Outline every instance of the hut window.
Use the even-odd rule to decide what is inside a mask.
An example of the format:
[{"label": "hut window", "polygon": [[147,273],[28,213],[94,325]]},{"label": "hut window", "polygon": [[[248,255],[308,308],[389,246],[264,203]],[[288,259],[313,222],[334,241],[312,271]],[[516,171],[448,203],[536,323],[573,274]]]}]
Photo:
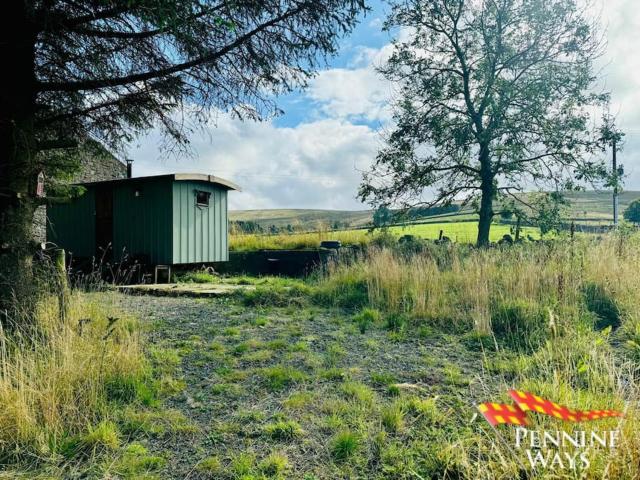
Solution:
[{"label": "hut window", "polygon": [[211,193],[209,192],[196,190],[196,204],[199,206],[209,207],[209,201]]}]

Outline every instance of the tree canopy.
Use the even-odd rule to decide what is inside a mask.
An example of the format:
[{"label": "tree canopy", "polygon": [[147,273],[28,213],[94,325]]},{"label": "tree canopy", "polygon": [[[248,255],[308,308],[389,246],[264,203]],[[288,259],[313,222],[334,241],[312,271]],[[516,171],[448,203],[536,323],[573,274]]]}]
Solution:
[{"label": "tree canopy", "polygon": [[187,143],[188,119],[204,120],[212,110],[230,112],[242,118],[259,119],[278,112],[274,96],[304,85],[325,56],[336,53],[338,40],[355,26],[359,13],[366,8],[363,0],[241,0],[230,2],[219,0],[28,0],[8,2],[3,11],[6,27],[0,34],[0,51],[8,68],[0,98],[0,278],[0,291],[18,284],[6,272],[29,272],[29,253],[24,251],[31,235],[31,224],[36,204],[47,200],[35,196],[38,173],[56,175],[71,168],[69,160],[79,142],[91,137],[112,146],[119,146],[151,127],[159,126],[176,147]]},{"label": "tree canopy", "polygon": [[394,43],[394,53],[380,71],[400,87],[395,107],[395,124],[371,171],[366,174],[359,193],[361,198],[375,205],[395,205],[400,206],[448,204],[455,200],[476,204],[479,214],[478,245],[488,244],[494,202],[500,195],[517,201],[524,198],[516,193],[534,187],[557,191],[577,188],[581,183],[596,181],[606,175],[604,163],[596,157],[602,145],[591,115],[594,107],[608,103],[608,94],[595,92],[594,60],[600,55],[602,46],[596,26],[583,2],[576,0],[402,0],[395,3],[385,28],[402,32]]}]

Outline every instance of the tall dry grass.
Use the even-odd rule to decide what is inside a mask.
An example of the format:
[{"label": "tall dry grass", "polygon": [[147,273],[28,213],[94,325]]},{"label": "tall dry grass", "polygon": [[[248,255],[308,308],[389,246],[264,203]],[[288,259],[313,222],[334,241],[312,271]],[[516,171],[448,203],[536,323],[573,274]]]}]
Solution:
[{"label": "tall dry grass", "polygon": [[617,305],[622,316],[634,321],[640,314],[640,277],[637,270],[640,263],[640,238],[636,236],[622,238],[613,235],[600,240],[583,238],[569,241],[480,250],[456,246],[447,246],[429,249],[423,253],[407,255],[392,249],[375,249],[357,262],[332,266],[321,281],[321,285],[330,291],[339,292],[350,285],[359,284],[366,285],[367,299],[371,306],[381,309],[406,313],[412,317],[459,322],[472,322],[479,331],[488,332],[491,328],[492,307],[500,304],[516,302],[552,310],[564,320],[571,320],[583,313],[583,301],[592,286],[597,286],[597,292]]},{"label": "tall dry grass", "polygon": [[[65,323],[61,323],[56,298],[45,298],[39,303],[34,324],[26,333],[0,331],[0,461],[5,464],[36,463],[61,453],[70,438],[92,432],[95,426],[110,419],[109,402],[131,394],[147,373],[136,321],[132,317],[122,315],[105,303],[106,294],[102,294],[99,304],[91,295],[77,293],[72,296]],[[106,432],[113,437],[117,432]]]},{"label": "tall dry grass", "polygon": [[[327,299],[359,299],[358,295],[345,295],[345,291],[361,292],[362,305],[405,315],[415,325],[427,324],[491,339],[484,351],[486,373],[477,378],[480,399],[509,402],[507,390],[516,387],[580,409],[616,409],[625,411],[625,421],[609,420],[576,426],[540,416],[535,419],[534,430],[548,430],[582,428],[595,431],[619,428],[621,441],[617,449],[591,452],[591,468],[583,472],[551,470],[535,472],[534,478],[585,478],[640,479],[640,419],[638,415],[640,364],[640,236],[621,233],[599,238],[590,238],[481,250],[451,246],[427,249],[421,253],[408,255],[397,249],[374,250],[354,263],[334,265],[317,283]],[[450,443],[442,446],[451,478],[509,479],[521,476],[519,463],[481,420],[475,427],[466,421],[453,430]],[[502,435],[513,445],[513,429],[504,429]],[[520,461],[528,464],[523,451]]]}]

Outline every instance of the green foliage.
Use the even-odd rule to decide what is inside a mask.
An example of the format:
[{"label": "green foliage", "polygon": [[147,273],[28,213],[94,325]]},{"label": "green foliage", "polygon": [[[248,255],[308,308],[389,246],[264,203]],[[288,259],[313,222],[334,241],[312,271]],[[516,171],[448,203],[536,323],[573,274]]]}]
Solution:
[{"label": "green foliage", "polygon": [[214,283],[218,283],[221,278],[214,274],[207,271],[190,271],[176,276],[177,277],[173,280],[179,283],[195,283],[199,284]]},{"label": "green foliage", "polygon": [[394,222],[395,216],[393,212],[388,208],[384,206],[381,206],[375,210],[373,214],[373,223],[374,227],[379,228],[383,228],[388,226]]},{"label": "green foliage", "polygon": [[393,312],[387,315],[386,320],[386,327],[393,332],[402,332],[406,326],[408,322],[406,315],[402,313]]},{"label": "green foliage", "polygon": [[[493,304],[491,312],[491,328],[499,344],[503,347],[521,351],[529,351],[534,350],[544,343],[548,336],[548,320],[544,311],[537,306],[523,301],[504,301]],[[490,344],[489,339],[481,337],[475,337],[485,344]]]},{"label": "green foliage", "polygon": [[597,330],[603,330],[607,328],[618,328],[621,324],[621,311],[613,298],[602,286],[594,283],[589,283],[584,286],[583,291],[585,302],[588,310],[596,315],[596,319],[593,326]]},{"label": "green foliage", "polygon": [[625,210],[623,214],[624,219],[628,221],[636,224],[640,223],[640,199],[635,199],[637,200],[632,201],[629,205]]},{"label": "green foliage", "polygon": [[364,384],[357,382],[345,382],[342,386],[342,390],[347,398],[355,400],[360,403],[366,405],[372,405],[374,398],[374,393],[369,387]]},{"label": "green foliage", "polygon": [[300,436],[303,432],[300,426],[296,421],[290,420],[282,420],[268,424],[263,428],[266,435],[276,440],[283,440],[290,441]]},{"label": "green foliage", "polygon": [[93,427],[90,426],[86,434],[70,438],[62,444],[60,452],[68,458],[93,455],[109,450],[116,450],[120,445],[120,435],[116,425],[112,422],[104,421]]},{"label": "green foliage", "polygon": [[342,431],[335,435],[331,441],[330,447],[331,449],[331,453],[334,459],[340,461],[345,460],[351,457],[356,453],[360,446],[360,439],[358,435],[350,431]]},{"label": "green foliage", "polygon": [[293,384],[303,382],[307,377],[304,373],[292,367],[286,366],[274,366],[262,370],[262,374],[266,382],[267,387],[271,390],[280,390]]},{"label": "green foliage", "polygon": [[196,469],[200,472],[205,473],[211,475],[216,475],[221,473],[223,468],[221,460],[216,456],[210,456],[202,460],[197,464]]},{"label": "green foliage", "polygon": [[[527,2],[452,2],[448,0],[411,0],[395,3],[386,24],[388,31],[407,31],[411,33],[396,41],[392,55],[380,70],[388,80],[399,83],[400,93],[395,104],[395,127],[387,137],[387,143],[360,187],[359,197],[375,206],[419,203],[425,188],[432,188],[435,194],[432,204],[450,204],[463,195],[479,209],[479,245],[487,245],[493,216],[493,203],[504,189],[519,191],[530,182],[546,182],[558,185],[558,190],[575,189],[576,183],[606,179],[607,173],[602,161],[585,160],[602,144],[590,129],[588,107],[605,105],[608,101],[607,94],[590,94],[594,81],[593,62],[599,55],[600,38],[591,21],[591,12],[578,0],[535,0]],[[560,61],[564,68],[555,68]]]},{"label": "green foliage", "polygon": [[319,288],[315,289],[312,297],[315,304],[322,305],[331,305],[348,309],[356,309],[361,308],[367,305],[369,301],[368,294],[368,286],[365,279],[354,277],[347,277],[339,280],[328,278]]},{"label": "green foliage", "polygon": [[145,447],[138,443],[132,443],[126,447],[125,451],[122,457],[118,459],[114,467],[115,472],[119,475],[127,479],[147,478],[146,475],[152,473],[160,471],[166,464],[166,459],[156,455],[150,455]]},{"label": "green foliage", "polygon": [[553,232],[559,232],[561,225],[562,219],[565,215],[568,203],[564,196],[559,192],[551,193],[539,193],[532,197],[532,203],[536,206],[533,220],[540,230],[541,238],[547,234]]},{"label": "green foliage", "polygon": [[380,318],[380,313],[377,309],[365,308],[358,313],[354,318],[355,322],[358,326],[360,333],[364,334],[368,330],[370,326],[375,324],[379,322]]},{"label": "green foliage", "polygon": [[382,424],[387,431],[391,433],[398,433],[403,429],[404,425],[404,420],[405,412],[400,403],[397,402],[382,409],[381,420]]},{"label": "green foliage", "polygon": [[280,453],[272,453],[260,462],[258,468],[261,472],[270,477],[279,477],[284,474],[289,467],[289,460],[284,454]]}]

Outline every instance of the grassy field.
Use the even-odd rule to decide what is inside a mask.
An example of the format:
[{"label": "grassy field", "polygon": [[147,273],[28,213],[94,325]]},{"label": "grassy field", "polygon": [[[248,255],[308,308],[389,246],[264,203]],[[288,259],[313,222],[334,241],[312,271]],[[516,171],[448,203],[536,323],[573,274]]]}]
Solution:
[{"label": "grassy field", "polygon": [[[378,231],[371,233],[365,229],[360,230],[334,231],[322,230],[311,233],[301,233],[266,235],[231,235],[229,244],[232,251],[246,251],[264,249],[290,249],[317,248],[322,240],[339,240],[345,245],[366,245],[380,238],[382,234]],[[440,230],[454,242],[465,243],[475,243],[477,232],[477,223],[471,222],[443,222],[392,227],[388,229],[389,233],[395,237],[410,235],[431,240],[439,239]],[[506,234],[513,234],[510,226],[501,224],[493,224],[490,239],[496,243]],[[538,229],[527,227],[522,229],[521,235],[524,237],[528,235],[534,238],[539,238]]]},{"label": "grassy field", "polygon": [[[196,427],[190,437],[157,435],[147,426],[145,448],[167,462],[157,475],[174,478],[245,480],[252,479],[510,479],[637,478],[640,474],[637,402],[640,353],[640,280],[636,274],[640,238],[609,237],[603,241],[580,239],[573,243],[532,244],[485,252],[460,246],[425,245],[423,250],[410,252],[392,249],[373,250],[354,263],[339,265],[304,281],[269,277],[226,279],[253,288],[231,299],[210,299],[121,297],[122,306],[152,321],[152,344],[157,357],[174,359],[165,371],[182,381],[182,388],[167,400],[168,405],[193,421]],[[621,438],[615,450],[597,448],[589,451],[589,468],[530,470],[524,450],[511,453],[477,412],[476,405],[483,401],[508,402],[506,391],[511,387],[534,392],[575,409],[624,409],[626,419],[607,419],[578,426],[531,413],[532,429],[562,430],[571,433],[575,427],[602,434],[618,427]],[[502,439],[514,445],[515,428],[501,426]]]},{"label": "grassy field", "polygon": [[[291,209],[265,210],[238,210],[230,212],[230,220],[250,220],[255,221],[265,228],[274,225],[278,227],[285,227],[290,224],[298,230],[305,231],[326,229],[337,221],[352,228],[356,228],[369,225],[372,221],[372,210],[354,211]],[[606,224],[611,222],[612,216],[612,193],[605,191],[589,191],[585,192],[572,192],[565,194],[570,202],[570,206],[565,214],[567,219],[583,223],[596,224]],[[458,214],[429,217],[421,220],[459,221],[478,217],[470,211],[464,211]],[[620,212],[624,211],[630,202],[640,197],[640,191],[625,191],[620,196]]]},{"label": "grassy field", "polygon": [[[640,367],[640,237],[621,233],[600,238],[588,237],[479,250],[463,244],[441,245],[425,242],[372,247],[347,263],[336,264],[305,279],[232,277],[219,280],[245,286],[245,290],[224,298],[186,298],[131,296],[106,292],[75,294],[67,320],[60,324],[56,301],[44,299],[38,315],[38,328],[28,337],[2,331],[0,381],[0,478],[49,479],[176,479],[259,480],[514,479],[634,479],[640,477],[640,445],[638,408]],[[576,425],[532,413],[530,430],[603,432],[619,430],[617,448],[593,448],[588,451],[589,467],[531,469],[524,449],[509,450],[477,412],[480,401],[509,402],[508,388],[530,391],[569,407],[586,410],[611,409],[625,411],[625,419],[605,419]],[[499,425],[500,438],[514,446],[515,428]],[[574,456],[573,446],[560,451]]]}]

